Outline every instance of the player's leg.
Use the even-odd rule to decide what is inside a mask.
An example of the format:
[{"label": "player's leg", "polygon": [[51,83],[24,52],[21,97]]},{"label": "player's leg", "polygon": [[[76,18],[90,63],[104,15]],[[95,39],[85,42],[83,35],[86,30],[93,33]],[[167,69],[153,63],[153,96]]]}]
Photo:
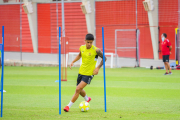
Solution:
[{"label": "player's leg", "polygon": [[91,98],[87,96],[86,92],[84,92],[86,91],[82,89],[80,93],[80,95],[86,100],[84,101],[90,102],[91,100]]},{"label": "player's leg", "polygon": [[166,61],[166,55],[163,55],[163,60],[166,71],[167,72],[163,75],[168,75],[168,67]]},{"label": "player's leg", "polygon": [[170,73],[171,71],[170,64],[167,62],[166,65],[167,63],[167,67],[169,71]]},{"label": "player's leg", "polygon": [[[83,97],[84,95],[85,100],[87,100],[88,103],[91,99],[92,98],[88,97],[87,97],[86,93],[83,89],[88,83],[89,85],[91,81],[93,77],[94,76],[87,76],[79,74],[78,73],[77,84],[77,85],[75,93],[72,98],[70,102],[64,109],[64,111],[68,112],[69,110],[69,109],[77,99],[79,96],[80,93]],[[87,99],[88,98],[88,101]]]},{"label": "player's leg", "polygon": [[82,89],[80,93],[81,96],[84,97],[86,96],[86,93],[84,89]]},{"label": "player's leg", "polygon": [[169,56],[168,54],[166,60],[167,58],[167,65],[169,72],[169,74],[172,74],[171,69],[169,62]]},{"label": "player's leg", "polygon": [[[87,96],[86,92],[82,89],[80,93],[80,95],[86,100],[84,101],[90,102],[91,100],[91,98]],[[92,79],[93,79],[94,75],[90,76],[85,76],[81,77],[84,78],[82,80],[88,84],[90,84]]]},{"label": "player's leg", "polygon": [[86,82],[82,81],[81,81],[76,88],[75,93],[72,98],[68,105],[64,108],[64,111],[67,112],[69,111],[69,109],[77,99],[78,98],[81,91],[87,84]]},{"label": "player's leg", "polygon": [[168,73],[168,67],[167,62],[164,62],[166,73]]},{"label": "player's leg", "polygon": [[166,71],[164,75],[168,75],[168,67],[167,62],[164,62],[165,69]]},{"label": "player's leg", "polygon": [[82,81],[80,83],[76,88],[75,93],[72,98],[71,101],[74,103],[77,99],[78,98],[80,93],[87,84],[86,82]]}]

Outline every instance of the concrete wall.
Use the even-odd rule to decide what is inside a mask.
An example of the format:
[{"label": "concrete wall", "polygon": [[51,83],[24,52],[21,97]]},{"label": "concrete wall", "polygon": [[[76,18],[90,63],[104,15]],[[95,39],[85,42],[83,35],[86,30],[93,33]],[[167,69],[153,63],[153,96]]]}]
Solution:
[{"label": "concrete wall", "polygon": [[[18,66],[24,64],[23,66],[34,66],[38,65],[43,66],[57,66],[58,68],[58,54],[45,54],[33,53],[29,53],[11,52],[5,52],[4,56],[5,61],[5,65],[12,66]],[[145,59],[141,59],[140,61],[141,63],[140,67],[151,67],[149,66],[158,67],[162,67],[164,66],[164,62],[163,64],[162,60]],[[120,67],[124,67],[120,64],[126,65],[126,67],[134,67],[135,58],[133,61],[133,59],[129,60],[124,58],[121,58],[119,59]],[[73,61],[77,54],[75,56],[75,54],[73,55],[69,55],[68,66]],[[107,57],[106,67],[110,67],[111,62],[111,58],[109,57]],[[80,65],[80,60],[74,64],[74,67],[79,67]],[[115,56],[113,59],[113,65],[115,68]],[[101,59],[102,58],[98,58],[98,64],[100,63]],[[175,62],[175,60],[170,60],[170,63]],[[22,61],[20,60],[21,58],[22,55]]]}]

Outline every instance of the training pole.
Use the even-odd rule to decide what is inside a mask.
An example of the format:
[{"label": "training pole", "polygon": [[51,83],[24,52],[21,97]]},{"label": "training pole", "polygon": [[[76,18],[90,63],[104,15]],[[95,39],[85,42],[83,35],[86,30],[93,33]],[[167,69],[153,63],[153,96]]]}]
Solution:
[{"label": "training pole", "polygon": [[1,118],[3,115],[3,86],[4,72],[4,26],[2,26],[2,42],[1,47],[2,47],[1,51],[1,55],[2,59],[1,57],[2,62],[1,65],[2,63],[2,67],[1,80]]},{"label": "training pole", "polygon": [[59,113],[61,116],[61,27],[59,27]]},{"label": "training pole", "polygon": [[105,56],[104,43],[104,27],[102,27],[102,39],[103,53],[103,67],[104,81],[104,100],[105,112],[107,112],[106,99],[106,81],[105,68]]}]

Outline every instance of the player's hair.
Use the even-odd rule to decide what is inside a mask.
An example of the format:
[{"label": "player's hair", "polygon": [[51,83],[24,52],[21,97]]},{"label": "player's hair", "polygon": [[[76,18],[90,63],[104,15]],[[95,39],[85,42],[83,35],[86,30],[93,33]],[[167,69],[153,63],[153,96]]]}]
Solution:
[{"label": "player's hair", "polygon": [[89,33],[87,34],[86,35],[85,41],[86,40],[94,40],[94,38],[93,34]]},{"label": "player's hair", "polygon": [[163,35],[166,39],[167,38],[167,34],[165,33],[163,33]]}]

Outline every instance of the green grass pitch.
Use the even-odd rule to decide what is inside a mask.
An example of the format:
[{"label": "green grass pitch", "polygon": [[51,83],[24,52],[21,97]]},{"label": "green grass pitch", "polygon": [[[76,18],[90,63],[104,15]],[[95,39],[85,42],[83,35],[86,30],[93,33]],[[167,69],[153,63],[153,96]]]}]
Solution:
[{"label": "green grass pitch", "polygon": [[[80,95],[78,99],[72,107],[71,106],[70,112],[66,113],[62,110],[62,114],[59,116],[59,106],[58,102],[59,98],[58,87],[58,83],[55,83],[55,80],[58,80],[58,67],[5,67],[4,76],[4,88],[7,92],[4,95],[4,105],[3,116],[2,120],[6,120],[10,119],[19,120],[19,119],[26,120],[32,119],[34,120],[38,119],[61,120],[63,119],[68,120],[84,120],[82,119],[90,120],[99,119],[110,120],[120,119],[129,120],[175,120],[180,119],[180,71],[174,70],[172,75],[164,76],[165,70],[153,70],[141,68],[130,68],[112,69],[108,68],[106,69],[107,99],[107,113],[104,112],[104,100],[103,69],[100,70],[99,75],[95,76],[90,85],[85,88],[86,94],[92,98],[92,101],[90,103],[90,110],[87,112],[80,112],[79,107],[79,103],[84,100]],[[72,70],[68,69],[68,82],[62,82],[62,109],[67,105],[75,92],[77,75],[78,73],[78,68],[72,68]]]}]

